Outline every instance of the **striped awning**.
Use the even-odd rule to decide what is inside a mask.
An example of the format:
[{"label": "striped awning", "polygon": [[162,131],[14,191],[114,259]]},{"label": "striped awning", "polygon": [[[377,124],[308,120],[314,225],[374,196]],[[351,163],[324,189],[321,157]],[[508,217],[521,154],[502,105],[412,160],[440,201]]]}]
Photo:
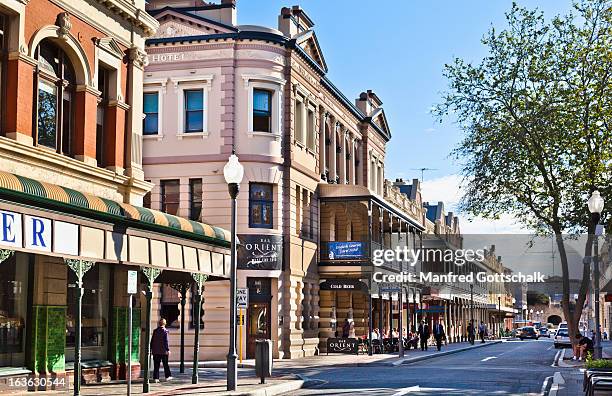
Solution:
[{"label": "striped awning", "polygon": [[145,225],[150,224],[189,234],[196,239],[202,239],[225,246],[230,242],[230,233],[225,229],[207,224],[189,220],[162,212],[125,203],[122,203],[81,192],[65,187],[36,180],[6,172],[0,170],[0,191],[16,192],[28,196],[51,201],[76,208],[91,210]]}]

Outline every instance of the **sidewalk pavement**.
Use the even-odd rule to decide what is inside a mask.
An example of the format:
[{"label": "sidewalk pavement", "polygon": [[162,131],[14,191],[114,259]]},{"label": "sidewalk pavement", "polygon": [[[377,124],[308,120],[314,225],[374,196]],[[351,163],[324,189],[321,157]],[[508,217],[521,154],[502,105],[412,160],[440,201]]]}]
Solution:
[{"label": "sidewalk pavement", "polygon": [[[167,396],[179,394],[184,395],[229,395],[267,396],[280,395],[300,389],[305,382],[297,376],[289,375],[282,376],[278,375],[266,379],[266,384],[260,384],[260,379],[256,378],[253,370],[239,370],[237,392],[226,392],[226,371],[215,369],[199,369],[199,384],[191,384],[191,373],[176,374],[171,381],[162,380],[158,383],[151,383],[149,393],[143,394],[143,382],[142,378],[132,381],[131,395]],[[81,385],[81,394],[85,396],[120,395],[127,394],[127,381],[114,381],[110,383],[85,385]],[[68,395],[73,395],[73,388],[57,391],[46,391],[45,394]],[[21,394],[22,390],[12,394]]]},{"label": "sidewalk pavement", "polygon": [[[577,361],[571,360],[573,355],[572,350],[568,348],[560,350],[553,365],[561,368],[563,370],[555,373],[551,380],[551,386],[547,396],[572,396],[582,394],[583,381],[585,368],[584,367],[584,361]],[[603,358],[608,359],[612,358],[612,355],[608,352],[604,350],[603,353]]]}]

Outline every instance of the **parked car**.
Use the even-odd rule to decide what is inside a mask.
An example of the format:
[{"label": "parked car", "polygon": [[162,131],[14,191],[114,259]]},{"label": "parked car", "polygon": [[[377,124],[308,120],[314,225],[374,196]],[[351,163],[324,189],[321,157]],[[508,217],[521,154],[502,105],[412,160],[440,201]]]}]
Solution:
[{"label": "parked car", "polygon": [[550,333],[547,327],[540,327],[539,332],[539,336],[544,337],[550,338]]},{"label": "parked car", "polygon": [[554,344],[555,348],[566,347],[571,347],[571,342],[567,328],[563,329],[564,328],[560,329],[559,329],[555,335],[554,340]]},{"label": "parked car", "polygon": [[538,340],[539,336],[536,330],[533,326],[526,326],[521,329],[521,330],[519,334],[519,337],[521,341],[527,338],[534,339]]}]

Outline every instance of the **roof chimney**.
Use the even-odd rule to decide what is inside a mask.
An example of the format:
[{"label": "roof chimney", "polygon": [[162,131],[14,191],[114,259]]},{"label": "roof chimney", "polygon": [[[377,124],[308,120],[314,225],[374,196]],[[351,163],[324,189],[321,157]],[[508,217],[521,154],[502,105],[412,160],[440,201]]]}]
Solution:
[{"label": "roof chimney", "polygon": [[310,29],[314,26],[314,23],[302,8],[298,5],[290,7],[283,7],[278,18],[278,29],[287,37],[292,38],[301,33]]}]

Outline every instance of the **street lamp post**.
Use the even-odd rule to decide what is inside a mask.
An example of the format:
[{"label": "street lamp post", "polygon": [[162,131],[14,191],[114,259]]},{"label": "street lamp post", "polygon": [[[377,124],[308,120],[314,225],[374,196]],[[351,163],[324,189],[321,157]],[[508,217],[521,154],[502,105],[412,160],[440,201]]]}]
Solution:
[{"label": "street lamp post", "polygon": [[223,172],[225,180],[228,185],[228,188],[231,199],[231,261],[230,284],[230,316],[229,349],[227,357],[227,391],[235,391],[237,384],[237,364],[236,341],[236,317],[237,313],[236,300],[236,279],[237,275],[236,254],[236,201],[239,191],[239,186],[243,178],[244,172],[243,166],[239,163],[238,158],[232,150],[232,154],[229,158],[227,163],[224,167]]},{"label": "street lamp post", "polygon": [[599,223],[601,217],[601,213],[604,207],[604,200],[598,191],[594,189],[587,203],[588,209],[591,214],[591,220],[594,231],[594,254],[592,255],[593,269],[594,294],[595,310],[595,325],[594,348],[594,359],[601,359],[602,355],[600,323],[600,314],[599,309],[600,303],[599,299],[600,295],[599,284],[599,269],[598,256],[599,254],[598,237],[601,233],[601,227]]},{"label": "street lamp post", "polygon": [[502,330],[503,322],[501,308],[501,296],[498,296],[498,302],[499,320],[499,325],[498,323],[499,328],[499,332],[500,339],[502,336]]}]

